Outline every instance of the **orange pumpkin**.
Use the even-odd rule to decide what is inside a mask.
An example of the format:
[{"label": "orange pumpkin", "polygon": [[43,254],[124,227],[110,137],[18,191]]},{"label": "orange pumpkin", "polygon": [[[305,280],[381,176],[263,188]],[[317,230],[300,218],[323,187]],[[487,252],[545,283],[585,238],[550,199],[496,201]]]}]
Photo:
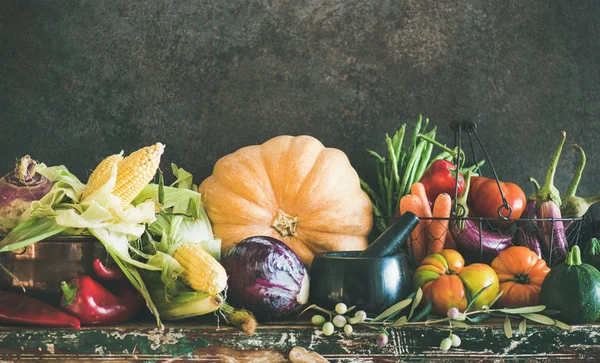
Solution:
[{"label": "orange pumpkin", "polygon": [[426,257],[416,271],[414,275],[414,287],[421,287],[423,291],[424,301],[431,301],[433,313],[445,316],[448,310],[454,306],[462,313],[468,305],[467,296],[474,297],[481,289],[486,288],[474,301],[473,307],[477,309],[490,304],[499,292],[499,282],[495,272],[490,266],[480,263],[475,263],[464,267],[464,260],[460,253],[451,249],[446,249]]},{"label": "orange pumpkin", "polygon": [[513,246],[503,251],[492,261],[491,266],[495,271],[498,276],[500,284],[500,289],[503,294],[498,301],[496,306],[501,307],[516,307],[538,305],[540,301],[541,286],[546,276],[551,271],[543,259],[539,259],[535,252],[524,246]]},{"label": "orange pumpkin", "polygon": [[263,235],[279,239],[293,249],[309,268],[315,254],[332,251],[364,250],[367,246],[367,237],[372,227],[372,207],[369,197],[361,190],[359,177],[344,153],[337,149],[324,147],[322,143],[310,136],[278,136],[262,144],[245,147],[218,160],[210,177],[203,181],[199,188],[206,211],[212,223],[215,236],[221,239],[223,253],[247,237]]}]

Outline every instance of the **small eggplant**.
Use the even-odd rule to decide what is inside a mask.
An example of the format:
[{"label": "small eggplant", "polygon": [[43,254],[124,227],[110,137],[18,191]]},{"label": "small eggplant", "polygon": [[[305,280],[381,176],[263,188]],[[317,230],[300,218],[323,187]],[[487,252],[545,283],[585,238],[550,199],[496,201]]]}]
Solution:
[{"label": "small eggplant", "polygon": [[517,221],[517,229],[514,240],[515,245],[525,246],[535,252],[538,258],[542,259],[542,251],[538,235],[538,230],[535,222],[536,214],[536,199],[528,199],[523,215],[524,219]]},{"label": "small eggplant", "polygon": [[563,260],[567,252],[568,245],[561,213],[561,198],[560,194],[554,185],[554,177],[559,159],[566,139],[566,132],[562,131],[559,143],[548,168],[544,185],[537,190],[536,197],[537,209],[536,213],[537,219],[536,224],[540,230],[540,240],[545,253],[547,257],[549,266],[556,264]]},{"label": "small eggplant", "polygon": [[539,220],[536,223],[541,231],[539,235],[547,260],[549,266],[555,265],[563,260],[566,255],[568,248],[568,241],[566,235],[564,223],[561,219],[562,217],[559,207],[553,201],[549,200],[541,204],[537,211],[537,216]]},{"label": "small eggplant", "polygon": [[476,257],[483,260],[481,262],[490,261],[494,258],[501,252],[513,245],[513,236],[510,234],[504,234],[494,231],[488,231],[478,221],[471,219],[463,219],[451,223],[450,231],[455,242],[458,251],[467,255]]}]

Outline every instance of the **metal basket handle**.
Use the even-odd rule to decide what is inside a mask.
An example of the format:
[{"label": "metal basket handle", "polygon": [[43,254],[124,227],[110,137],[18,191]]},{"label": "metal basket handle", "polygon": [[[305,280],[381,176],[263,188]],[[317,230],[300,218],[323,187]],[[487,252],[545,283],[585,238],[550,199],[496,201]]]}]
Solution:
[{"label": "metal basket handle", "polygon": [[[452,212],[455,217],[464,217],[464,208],[459,214],[457,197],[458,199],[458,173],[460,172],[461,158],[461,137],[463,130],[468,134],[470,146],[475,162],[477,163],[477,157],[474,146],[473,147],[472,135],[474,135],[484,153],[485,159],[489,164],[493,173],[503,204],[498,208],[497,213],[500,218],[509,221],[513,211],[507,200],[501,187],[499,178],[488,153],[477,133],[477,124],[473,121],[454,121],[450,123],[450,128],[455,134],[455,142],[457,149],[457,155],[455,159],[455,166],[457,170],[455,181],[454,201],[453,203]],[[502,209],[506,209],[508,211],[508,215],[504,215],[501,213]],[[479,165],[477,164],[477,168],[479,175],[482,175]]]}]

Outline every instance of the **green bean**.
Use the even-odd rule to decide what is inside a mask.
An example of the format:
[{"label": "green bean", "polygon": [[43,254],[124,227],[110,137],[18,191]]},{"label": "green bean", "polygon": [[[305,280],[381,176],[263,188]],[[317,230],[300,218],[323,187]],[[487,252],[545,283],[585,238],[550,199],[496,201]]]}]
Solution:
[{"label": "green bean", "polygon": [[423,153],[423,151],[426,145],[426,142],[422,142],[420,143],[419,143],[415,151],[415,159],[411,162],[411,166],[409,175],[407,179],[407,184],[405,187],[404,191],[404,195],[405,195],[410,193],[410,189],[412,185],[415,181],[415,176],[418,165],[418,161],[421,157]]},{"label": "green bean", "polygon": [[387,176],[389,175],[384,175],[384,181],[386,185],[387,197],[386,201],[387,203],[386,207],[387,215],[390,216],[392,215],[392,189],[390,186],[391,182],[389,177]]},{"label": "green bean", "polygon": [[393,147],[392,141],[386,133],[386,141],[389,157],[389,161],[391,169],[391,171],[393,179],[393,185],[395,189],[398,189],[400,185],[398,170],[397,160],[395,151]]},{"label": "green bean", "polygon": [[414,152],[410,158],[407,164],[403,177],[401,185],[401,190],[400,188],[401,195],[406,195],[410,189],[411,175],[416,166],[415,165],[417,160],[419,159],[425,144],[425,142],[421,142],[416,148]]},{"label": "green bean", "polygon": [[[425,133],[427,127],[429,123],[429,118],[426,118],[425,121],[424,126],[421,128],[420,133]],[[419,116],[422,117],[422,115]]]},{"label": "green bean", "polygon": [[[383,178],[383,170],[382,172],[383,167],[382,165],[378,163],[376,166],[377,171],[378,183],[379,195],[383,198],[383,197],[385,194],[385,186]],[[382,200],[382,206],[383,204],[383,199]]]},{"label": "green bean", "polygon": [[373,158],[375,159],[377,163],[385,163],[385,159],[381,157],[378,153],[372,150],[367,150],[368,154]]},{"label": "green bean", "polygon": [[400,155],[402,151],[402,147],[403,141],[405,134],[406,128],[406,124],[403,124],[401,128],[398,130],[394,136],[393,141],[394,148],[396,152],[396,160],[400,160]]},{"label": "green bean", "polygon": [[[416,171],[414,179],[415,182],[421,179],[422,176],[426,170],[427,167],[429,163],[429,160],[431,156],[433,148],[434,145],[430,143],[427,143],[424,149],[424,152],[420,160],[420,162],[416,170]],[[436,127],[434,127],[432,131],[433,137],[435,137]]]},{"label": "green bean", "polygon": [[414,128],[410,146],[408,153],[409,157],[413,158],[412,157],[415,151],[417,142],[417,138],[420,132],[421,127],[422,123],[422,115],[420,115],[419,118],[416,123]]},{"label": "green bean", "polygon": [[360,179],[360,185],[363,191],[368,195],[372,202],[374,206],[382,204],[380,199],[375,192],[364,180]]}]

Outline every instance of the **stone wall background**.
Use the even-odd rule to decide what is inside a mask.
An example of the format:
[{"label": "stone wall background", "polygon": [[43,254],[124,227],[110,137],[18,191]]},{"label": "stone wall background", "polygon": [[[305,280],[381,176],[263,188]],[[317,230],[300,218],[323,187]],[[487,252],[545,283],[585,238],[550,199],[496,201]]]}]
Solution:
[{"label": "stone wall background", "polygon": [[[474,119],[501,178],[519,183],[529,193],[528,177],[532,176],[541,181],[561,130],[568,131],[567,145],[577,142],[587,151],[588,163],[579,194],[600,194],[600,144],[596,141],[600,134],[600,7],[592,0],[574,2],[455,0],[446,1],[376,0],[251,0],[243,1],[209,0],[198,1],[64,0],[0,1],[0,170],[9,171],[15,159],[27,153],[51,165],[63,163],[83,180],[101,158],[124,149],[126,153],[159,140],[168,146],[162,162],[164,171],[172,161],[194,173],[198,182],[210,174],[216,159],[241,147],[261,143],[278,134],[311,134],[327,146],[343,149],[361,176],[372,181],[374,168],[364,149],[384,150],[384,135],[422,114],[440,127],[439,138],[450,145],[454,140],[447,123],[457,119]],[[557,185],[564,190],[575,167],[576,155],[567,146],[557,175]]]}]

